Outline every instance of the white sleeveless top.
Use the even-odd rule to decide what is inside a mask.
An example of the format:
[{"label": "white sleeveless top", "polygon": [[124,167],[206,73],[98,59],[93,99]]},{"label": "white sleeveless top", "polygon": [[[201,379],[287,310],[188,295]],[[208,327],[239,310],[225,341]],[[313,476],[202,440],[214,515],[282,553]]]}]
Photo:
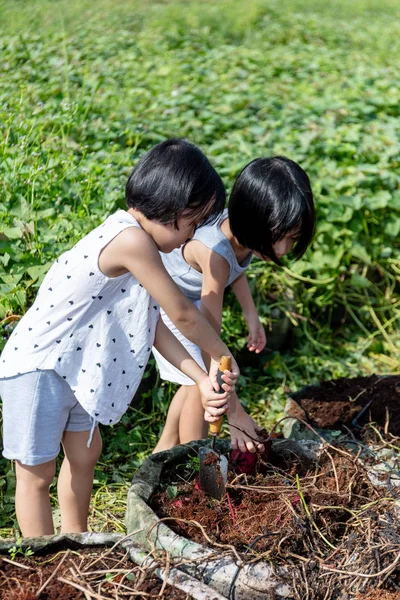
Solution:
[{"label": "white sleeveless top", "polygon": [[101,250],[122,231],[129,227],[141,227],[134,217],[124,210],[119,210],[81,240],[70,250],[61,255],[51,267],[40,287],[36,300],[15,328],[0,357],[0,379],[36,370],[54,370],[69,384],[77,399],[93,419],[104,424],[116,423],[126,411],[142,378],[153,344],[159,312],[159,307],[143,286],[129,273],[110,279],[99,270],[98,261]]}]

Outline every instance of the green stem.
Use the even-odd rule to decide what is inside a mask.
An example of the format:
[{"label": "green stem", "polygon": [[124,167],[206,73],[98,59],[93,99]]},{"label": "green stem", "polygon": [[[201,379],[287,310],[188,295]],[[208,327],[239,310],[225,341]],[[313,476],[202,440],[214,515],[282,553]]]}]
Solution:
[{"label": "green stem", "polygon": [[327,539],[322,533],[316,524],[312,517],[306,502],[303,494],[301,488],[300,480],[298,474],[296,474],[296,482],[297,490],[301,500],[304,509],[311,523],[315,529],[318,534],[327,545],[334,550],[337,548],[332,544]]},{"label": "green stem", "polygon": [[295,273],[286,267],[283,267],[283,271],[288,275],[293,278],[303,282],[310,283],[317,285],[325,285],[334,281],[337,279],[337,275],[331,277],[323,280],[314,279],[309,277],[305,277],[301,275]]}]

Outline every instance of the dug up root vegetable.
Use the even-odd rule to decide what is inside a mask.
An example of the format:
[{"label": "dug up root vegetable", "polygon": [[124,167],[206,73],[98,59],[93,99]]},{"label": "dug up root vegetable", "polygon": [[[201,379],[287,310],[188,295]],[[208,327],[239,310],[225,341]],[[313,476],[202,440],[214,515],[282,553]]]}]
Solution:
[{"label": "dug up root vegetable", "polygon": [[239,449],[232,449],[229,454],[229,465],[236,473],[244,473],[249,475],[253,475],[260,470],[261,465],[267,463],[271,452],[271,442],[266,431],[262,430],[259,434],[260,439],[266,439],[267,441],[263,441],[265,448],[263,452],[252,453],[248,451],[243,452]]}]

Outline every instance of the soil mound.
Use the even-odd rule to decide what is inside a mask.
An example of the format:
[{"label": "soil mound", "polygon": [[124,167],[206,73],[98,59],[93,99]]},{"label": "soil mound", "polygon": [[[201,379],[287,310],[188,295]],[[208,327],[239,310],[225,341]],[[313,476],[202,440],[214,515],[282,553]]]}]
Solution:
[{"label": "soil mound", "polygon": [[[230,462],[226,496],[220,501],[206,496],[199,487],[196,477],[186,479],[178,472],[169,471],[164,486],[152,497],[151,506],[158,516],[167,519],[167,523],[175,532],[199,543],[218,547],[218,552],[232,552],[245,563],[262,561],[289,569],[291,576],[290,583],[296,599],[323,600],[374,600],[377,586],[380,600],[400,599],[400,524],[398,502],[400,488],[395,478],[399,475],[396,467],[373,478],[371,474],[378,465],[382,465],[381,451],[388,458],[388,452],[400,453],[400,440],[391,436],[387,439],[367,426],[359,444],[368,450],[364,453],[357,444],[350,449],[347,441],[334,443],[300,442],[292,440],[274,440],[268,462],[258,457],[253,474],[237,472],[237,463]],[[311,448],[307,455],[299,450],[308,444]]]},{"label": "soil mound", "polygon": [[372,422],[382,426],[387,426],[387,431],[396,436],[400,436],[400,376],[383,376],[373,375],[368,377],[342,378],[335,380],[323,381],[319,385],[307,386],[295,393],[291,394],[291,398],[297,402],[304,411],[310,424],[320,428],[339,429],[344,425],[354,428]]}]

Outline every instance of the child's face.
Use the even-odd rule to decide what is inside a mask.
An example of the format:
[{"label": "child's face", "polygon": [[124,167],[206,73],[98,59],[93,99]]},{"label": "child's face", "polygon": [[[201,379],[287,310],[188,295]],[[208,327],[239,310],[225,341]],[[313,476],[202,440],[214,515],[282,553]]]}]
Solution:
[{"label": "child's face", "polygon": [[187,241],[193,237],[196,229],[197,223],[193,221],[193,216],[187,217],[183,216],[178,218],[176,223],[162,224],[153,222],[151,235],[157,246],[161,252],[168,253],[181,246]]},{"label": "child's face", "polygon": [[[294,245],[299,234],[298,230],[288,233],[281,239],[276,242],[273,246],[274,252],[278,259],[280,259],[291,251]],[[253,251],[253,254],[260,260],[269,262],[272,260],[267,256],[262,256],[259,252]]]}]

